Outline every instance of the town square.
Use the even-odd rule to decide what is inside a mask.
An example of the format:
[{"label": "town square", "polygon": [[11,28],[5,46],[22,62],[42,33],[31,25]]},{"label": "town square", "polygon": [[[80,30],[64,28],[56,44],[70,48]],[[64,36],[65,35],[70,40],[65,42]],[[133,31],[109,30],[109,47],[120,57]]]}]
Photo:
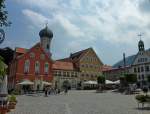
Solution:
[{"label": "town square", "polygon": [[95,93],[95,91],[90,91],[84,90],[86,91],[80,91],[72,90],[66,95],[62,93],[63,94],[57,95],[52,95],[48,97],[43,97],[43,95],[39,96],[19,96],[18,99],[20,102],[21,103],[17,103],[17,106],[15,110],[9,113],[12,114],[58,114],[104,114],[149,114],[149,110],[145,110],[139,109],[137,107],[137,103],[135,99],[134,98],[135,95],[129,95],[131,96],[126,95],[122,95],[118,93],[106,92],[99,94]]},{"label": "town square", "polygon": [[114,1],[110,0],[107,1],[103,0],[100,1],[96,0],[48,0],[29,0],[23,1],[15,0],[11,1],[5,0],[0,0],[0,114],[150,114],[150,44],[150,0],[124,0],[126,1],[118,0]]}]

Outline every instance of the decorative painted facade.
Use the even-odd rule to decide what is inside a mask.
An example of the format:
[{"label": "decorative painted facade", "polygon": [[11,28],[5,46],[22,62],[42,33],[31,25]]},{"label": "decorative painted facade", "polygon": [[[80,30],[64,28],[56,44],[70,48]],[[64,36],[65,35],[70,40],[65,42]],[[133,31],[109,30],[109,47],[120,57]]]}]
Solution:
[{"label": "decorative painted facade", "polygon": [[[12,89],[18,88],[18,83],[22,82],[24,80],[28,80],[34,83],[34,84],[32,87],[32,89],[36,90],[37,89],[43,89],[44,86],[43,81],[51,83],[53,79],[52,70],[52,66],[53,62],[51,58],[51,54],[49,49],[47,48],[47,51],[44,47],[45,45],[49,45],[50,47],[50,42],[44,42],[46,38],[47,39],[52,39],[52,33],[47,27],[40,31],[40,36],[41,42],[36,44],[32,48],[28,49],[20,48],[16,48],[15,50],[13,59],[9,65],[9,68],[8,85],[9,90]],[[40,43],[43,42],[45,43]],[[48,51],[49,50],[49,53]]]}]

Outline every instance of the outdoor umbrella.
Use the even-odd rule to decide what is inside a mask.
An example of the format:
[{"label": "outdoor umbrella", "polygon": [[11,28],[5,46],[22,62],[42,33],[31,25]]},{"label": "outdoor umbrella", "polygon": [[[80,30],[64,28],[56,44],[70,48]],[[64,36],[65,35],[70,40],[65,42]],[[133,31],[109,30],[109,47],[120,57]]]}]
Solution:
[{"label": "outdoor umbrella", "polygon": [[20,85],[33,85],[34,83],[32,81],[28,80],[24,80],[21,82],[17,84]]},{"label": "outdoor umbrella", "polygon": [[45,81],[43,81],[41,82],[45,85],[51,85],[53,84]]}]

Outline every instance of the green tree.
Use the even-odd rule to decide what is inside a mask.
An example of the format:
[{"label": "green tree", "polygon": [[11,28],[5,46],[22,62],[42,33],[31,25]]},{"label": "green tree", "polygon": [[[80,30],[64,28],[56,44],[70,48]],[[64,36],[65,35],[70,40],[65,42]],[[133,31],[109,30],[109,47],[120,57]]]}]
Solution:
[{"label": "green tree", "polygon": [[8,12],[4,9],[6,9],[5,2],[4,4],[5,0],[0,0],[0,27],[6,26],[4,27],[10,26],[11,22],[9,21],[8,20]]},{"label": "green tree", "polygon": [[101,75],[97,77],[97,83],[100,84],[105,84],[105,77],[102,75]]},{"label": "green tree", "polygon": [[6,69],[7,67],[3,61],[3,59],[0,55],[0,77],[1,81],[6,74]]},{"label": "green tree", "polygon": [[125,80],[128,84],[132,84],[136,82],[137,82],[137,78],[136,74],[125,74]]}]

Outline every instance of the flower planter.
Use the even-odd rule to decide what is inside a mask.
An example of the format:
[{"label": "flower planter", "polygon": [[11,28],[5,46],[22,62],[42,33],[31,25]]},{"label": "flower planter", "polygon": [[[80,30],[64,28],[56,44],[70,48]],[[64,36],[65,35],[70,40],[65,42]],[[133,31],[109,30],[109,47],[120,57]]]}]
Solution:
[{"label": "flower planter", "polygon": [[17,102],[9,102],[8,107],[10,109],[15,109],[16,103]]}]

